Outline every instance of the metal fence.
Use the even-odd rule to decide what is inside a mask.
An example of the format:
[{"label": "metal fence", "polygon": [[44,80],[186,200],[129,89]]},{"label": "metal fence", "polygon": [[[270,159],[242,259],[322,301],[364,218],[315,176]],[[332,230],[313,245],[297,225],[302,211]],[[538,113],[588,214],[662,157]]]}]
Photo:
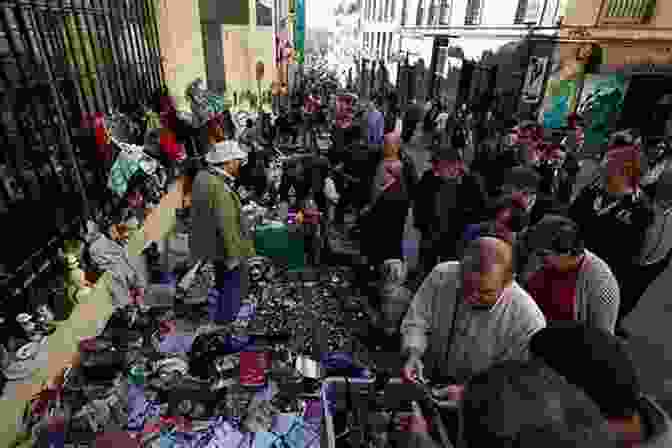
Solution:
[{"label": "metal fence", "polygon": [[62,240],[81,231],[87,218],[96,215],[110,202],[92,142],[80,135],[79,128],[83,115],[98,112],[109,113],[132,103],[150,104],[152,94],[164,85],[154,0],[0,0],[0,136],[3,148],[0,155],[0,233],[2,240],[0,266],[11,280],[6,287],[14,294],[22,294],[34,279],[47,270]]}]

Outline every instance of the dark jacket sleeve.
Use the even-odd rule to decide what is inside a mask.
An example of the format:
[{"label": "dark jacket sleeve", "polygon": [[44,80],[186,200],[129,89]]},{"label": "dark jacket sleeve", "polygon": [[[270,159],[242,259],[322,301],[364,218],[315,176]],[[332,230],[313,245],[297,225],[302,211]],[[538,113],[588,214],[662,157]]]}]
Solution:
[{"label": "dark jacket sleeve", "polygon": [[487,202],[487,194],[483,178],[479,175],[475,173],[471,173],[464,179],[468,182],[470,192],[469,199],[469,203],[465,204],[463,220],[465,224],[471,224],[479,222],[485,218]]},{"label": "dark jacket sleeve", "polygon": [[409,198],[413,199],[415,195],[414,193],[416,189],[419,182],[419,176],[414,162],[411,157],[407,154],[403,152],[403,156],[402,163],[403,161],[404,174],[408,190]]},{"label": "dark jacket sleeve", "polygon": [[434,196],[432,192],[434,176],[431,170],[427,170],[417,185],[413,197],[413,217],[414,225],[421,233],[425,233],[429,231],[432,219],[433,211],[433,200]]}]

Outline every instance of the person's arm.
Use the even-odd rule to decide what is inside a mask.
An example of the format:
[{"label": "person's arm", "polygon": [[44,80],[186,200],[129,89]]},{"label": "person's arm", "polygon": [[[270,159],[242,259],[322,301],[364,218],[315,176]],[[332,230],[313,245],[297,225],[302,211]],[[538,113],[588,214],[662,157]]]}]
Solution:
[{"label": "person's arm", "polygon": [[591,269],[587,273],[589,277],[583,292],[587,303],[588,316],[588,321],[592,327],[600,328],[612,334],[614,334],[620,301],[620,290],[616,279],[606,264],[601,263],[599,264],[593,264]]},{"label": "person's arm", "polygon": [[403,320],[401,326],[400,331],[402,335],[402,353],[408,353],[413,352],[421,356],[425,352],[428,343],[427,338],[427,334],[431,332],[432,320],[434,309],[434,302],[437,300],[439,292],[439,279],[440,273],[435,268],[426,278],[415,295]]},{"label": "person's arm", "polygon": [[519,305],[518,315],[513,317],[509,322],[509,327],[504,329],[507,334],[502,338],[505,346],[503,351],[499,354],[493,362],[499,362],[511,360],[526,361],[530,359],[529,343],[532,336],[537,332],[546,326],[546,319],[538,306],[531,297],[521,290],[516,290],[513,294],[526,294],[525,302]]},{"label": "person's arm", "polygon": [[240,230],[241,220],[240,213],[235,204],[233,197],[233,193],[226,191],[224,186],[218,185],[214,185],[215,193],[213,201],[213,208],[217,222],[217,227],[219,236],[222,240],[227,253],[225,255],[229,257],[241,257],[254,256],[254,250],[251,241],[242,239]]}]

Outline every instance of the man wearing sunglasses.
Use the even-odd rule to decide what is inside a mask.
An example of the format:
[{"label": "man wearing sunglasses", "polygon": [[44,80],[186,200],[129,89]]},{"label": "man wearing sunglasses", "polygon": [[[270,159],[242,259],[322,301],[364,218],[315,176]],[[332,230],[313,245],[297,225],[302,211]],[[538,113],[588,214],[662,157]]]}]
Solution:
[{"label": "man wearing sunglasses", "polygon": [[547,215],[535,226],[531,228],[527,239],[528,247],[541,261],[541,267],[532,274],[527,282],[526,288],[541,309],[548,321],[579,321],[590,327],[599,328],[612,334],[614,333],[620,298],[618,283],[607,264],[596,255],[585,249],[575,223],[569,219],[558,215]]}]

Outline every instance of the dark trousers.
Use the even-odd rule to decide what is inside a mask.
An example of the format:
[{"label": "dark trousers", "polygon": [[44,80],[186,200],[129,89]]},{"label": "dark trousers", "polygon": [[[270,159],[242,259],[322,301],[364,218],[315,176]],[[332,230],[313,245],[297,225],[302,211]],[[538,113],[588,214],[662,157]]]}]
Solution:
[{"label": "dark trousers", "polygon": [[412,119],[406,119],[403,121],[402,132],[402,141],[407,144],[411,139],[415,133],[416,127],[417,129],[418,120]]},{"label": "dark trousers", "polygon": [[636,307],[639,301],[649,287],[666,269],[669,264],[672,257],[672,251],[662,260],[650,265],[637,267],[634,273],[632,269],[625,275],[621,275],[617,276],[620,288],[620,304],[617,322],[617,326],[620,326],[624,318],[628,316]]}]

